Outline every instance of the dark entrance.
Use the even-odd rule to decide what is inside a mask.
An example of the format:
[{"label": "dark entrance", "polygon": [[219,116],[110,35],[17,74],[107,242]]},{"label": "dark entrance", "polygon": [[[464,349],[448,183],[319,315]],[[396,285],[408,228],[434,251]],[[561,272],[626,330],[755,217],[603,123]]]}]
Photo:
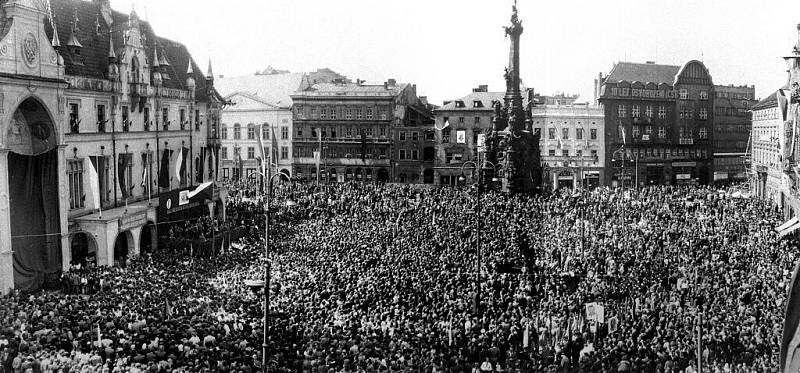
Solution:
[{"label": "dark entrance", "polygon": [[126,232],[119,233],[115,242],[114,251],[114,257],[115,265],[119,265],[125,268],[129,252],[129,238],[130,232]]},{"label": "dark entrance", "polygon": [[382,168],[378,170],[376,182],[383,183],[387,182],[389,178],[389,174],[387,170],[383,168]]},{"label": "dark entrance", "polygon": [[155,225],[149,221],[141,230],[140,243],[140,252],[143,254],[152,254],[154,245],[155,231]]},{"label": "dark entrance", "polygon": [[80,232],[73,235],[71,242],[71,265],[78,265],[84,267],[96,264],[96,246],[93,239],[91,239],[87,233]]},{"label": "dark entrance", "polygon": [[434,182],[434,170],[432,169],[425,169],[423,172],[423,183],[428,184],[433,184]]},{"label": "dark entrance", "polygon": [[16,289],[27,291],[36,290],[48,284],[56,285],[60,275],[62,258],[61,253],[58,177],[57,135],[47,110],[35,98],[28,98],[18,106],[9,125],[7,145],[10,150],[8,157],[8,170],[9,186],[11,242],[13,253],[14,285]]},{"label": "dark entrance", "polygon": [[648,165],[646,168],[646,181],[647,185],[659,185],[664,184],[665,180],[664,167],[662,166],[652,166]]}]

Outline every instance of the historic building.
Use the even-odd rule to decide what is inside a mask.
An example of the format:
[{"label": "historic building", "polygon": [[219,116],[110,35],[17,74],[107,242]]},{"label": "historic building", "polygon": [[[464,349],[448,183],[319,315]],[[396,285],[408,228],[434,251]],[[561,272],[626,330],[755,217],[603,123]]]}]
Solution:
[{"label": "historic building", "polygon": [[264,150],[269,166],[268,173],[282,172],[292,177],[292,140],[293,136],[292,99],[290,95],[309,86],[305,75],[301,73],[272,73],[237,77],[228,77],[216,78],[215,87],[232,105],[226,107],[222,113],[220,135],[221,140],[220,161],[220,178],[225,179],[237,179],[250,176],[259,169],[262,156],[259,143],[259,129],[261,127]]},{"label": "historic building", "polygon": [[397,121],[394,127],[393,142],[393,166],[394,181],[400,183],[421,183],[434,184],[435,146],[434,115],[431,110],[436,107],[427,103],[427,98],[422,95],[416,103],[405,106],[405,112],[401,120]]},{"label": "historic building", "polygon": [[140,21],[134,11],[129,15],[111,10],[108,0],[58,0],[47,2],[28,0],[9,0],[2,4],[0,55],[0,171],[0,293],[13,288],[31,290],[54,283],[71,262],[107,265],[155,248],[158,196],[216,178],[216,166],[213,155],[218,144],[214,134],[223,101],[213,88],[213,79],[205,79],[183,44],[156,36],[148,23]]},{"label": "historic building", "polygon": [[751,108],[759,101],[755,99],[755,87],[746,85],[739,86],[729,85],[715,85],[715,91],[713,133],[714,165],[714,182],[741,181],[747,180],[748,167],[745,163],[746,155],[750,140],[751,118]]},{"label": "historic building", "polygon": [[582,187],[589,188],[602,185],[605,178],[605,133],[603,108],[597,106],[582,104],[570,104],[566,105],[533,105],[531,112],[533,128],[541,132],[540,143],[542,161],[546,166],[543,170],[543,182],[547,188],[553,190],[565,187],[572,188]]},{"label": "historic building", "polygon": [[786,101],[783,95],[783,90],[778,90],[751,107],[752,115],[751,159],[752,167],[751,191],[754,195],[766,200],[771,201],[778,206],[785,206],[789,190],[789,178],[783,171],[783,153],[786,136],[783,131],[784,123],[787,119],[786,113],[780,106],[778,98],[780,96]]},{"label": "historic building", "polygon": [[382,84],[370,84],[360,81],[356,83],[317,83],[302,91],[291,95],[294,104],[293,113],[294,132],[293,137],[293,175],[304,179],[326,182],[362,181],[371,182],[375,181],[382,182],[399,181],[400,175],[394,173],[395,152],[392,138],[395,133],[395,128],[405,123],[407,114],[415,111],[408,106],[419,105],[415,85],[398,83],[392,78]]},{"label": "historic building", "polygon": [[709,184],[713,179],[713,158],[714,86],[711,77],[703,63],[695,60],[681,66],[661,65],[650,62],[644,64],[624,62],[618,62],[600,84],[599,101],[604,108],[606,185],[695,184]]},{"label": "historic building", "polygon": [[[433,183],[437,185],[457,185],[465,161],[477,162],[479,136],[484,135],[492,129],[492,120],[494,116],[494,104],[502,101],[505,92],[489,92],[487,85],[479,85],[471,94],[455,100],[445,102],[443,106],[434,110],[434,119],[436,131],[425,132],[426,139],[431,136],[436,141],[433,149],[426,147],[423,152],[423,159],[434,158]],[[464,169],[464,174],[471,177],[475,169],[468,167]]]}]

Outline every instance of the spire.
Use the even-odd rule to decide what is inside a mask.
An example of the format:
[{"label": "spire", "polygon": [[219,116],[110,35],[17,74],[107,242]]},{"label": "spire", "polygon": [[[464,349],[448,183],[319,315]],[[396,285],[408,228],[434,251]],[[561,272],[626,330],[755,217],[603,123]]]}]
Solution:
[{"label": "spire", "polygon": [[115,53],[115,50],[113,42],[113,35],[109,30],[109,47],[108,58],[110,62],[114,62],[115,61],[117,57]]},{"label": "spire", "polygon": [[211,58],[209,58],[207,76],[206,74],[206,79],[209,80],[213,80],[214,78],[213,72],[212,69]]},{"label": "spire", "polygon": [[193,66],[191,59],[188,64],[187,75],[191,76],[194,75]]},{"label": "spire", "polygon": [[160,67],[158,55],[157,50],[157,46],[154,40],[153,47],[153,56],[152,65],[155,69],[156,68]]},{"label": "spire", "polygon": [[71,35],[67,43],[67,47],[68,46],[76,48],[82,48],[82,44],[79,41],[76,34],[77,33],[78,23],[79,22],[77,14],[77,8],[74,13],[74,15],[73,26],[71,31]]},{"label": "spire", "polygon": [[57,28],[55,25],[55,23],[53,23],[53,36],[51,42],[52,47],[57,48],[61,46]]}]

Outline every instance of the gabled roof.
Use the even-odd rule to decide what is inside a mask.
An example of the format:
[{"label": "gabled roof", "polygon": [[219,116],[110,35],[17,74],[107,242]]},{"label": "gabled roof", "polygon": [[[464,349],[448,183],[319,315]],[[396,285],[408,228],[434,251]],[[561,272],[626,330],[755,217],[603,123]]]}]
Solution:
[{"label": "gabled roof", "polygon": [[310,96],[318,95],[323,96],[341,94],[351,96],[357,96],[361,95],[370,96],[396,96],[402,92],[408,85],[407,83],[399,83],[392,86],[388,86],[375,84],[354,84],[320,83],[315,84],[299,94]]},{"label": "gabled roof", "polygon": [[246,93],[258,98],[262,101],[277,106],[286,108],[291,107],[293,103],[290,95],[305,88],[305,81],[302,73],[289,73],[287,74],[257,75],[217,78],[215,81],[215,88],[224,96],[229,96],[236,93]]},{"label": "gabled roof", "polygon": [[[113,25],[110,27],[102,15],[100,3],[96,2],[77,0],[52,0],[51,6],[58,35],[62,38],[72,34],[72,29],[76,14],[78,21],[75,36],[82,46],[79,55],[63,43],[58,52],[64,57],[65,74],[100,79],[107,79],[110,48],[109,36],[113,38],[113,45],[119,48],[115,53],[117,57],[121,57],[121,49],[125,44],[123,38],[128,26],[129,14],[112,10]],[[162,70],[170,77],[163,82],[163,87],[188,90],[186,83],[189,62],[193,65],[193,75],[196,83],[195,96],[198,101],[204,101],[208,99],[205,77],[183,44],[156,36],[149,22],[139,20],[147,63],[152,63],[154,48],[158,48],[158,54],[169,62],[169,66],[161,66]],[[44,27],[48,40],[52,40],[54,31],[49,21],[44,20]],[[140,57],[140,63],[145,63],[145,59]]]},{"label": "gabled roof", "polygon": [[674,84],[675,78],[682,66],[652,64],[648,63],[642,64],[643,63],[618,62],[612,69],[605,81],[609,83],[616,83],[620,81],[625,81],[629,82],[638,81],[644,83],[652,82],[657,84],[666,83],[670,85]]}]

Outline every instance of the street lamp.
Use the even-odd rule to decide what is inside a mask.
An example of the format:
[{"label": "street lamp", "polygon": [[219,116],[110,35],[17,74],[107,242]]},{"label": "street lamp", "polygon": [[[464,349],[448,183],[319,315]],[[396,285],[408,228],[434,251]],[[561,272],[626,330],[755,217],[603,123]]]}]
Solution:
[{"label": "street lamp", "polygon": [[[276,177],[283,178],[289,182],[293,182],[285,173],[277,172],[268,178],[261,172],[257,171],[253,173],[259,175],[268,180],[264,185],[267,189],[265,193],[265,240],[264,253],[266,264],[264,267],[263,281],[251,281],[247,282],[248,287],[255,288],[263,286],[264,291],[263,318],[263,328],[264,326],[262,345],[262,367],[264,372],[268,372],[267,365],[267,351],[268,347],[267,340],[269,325],[271,263],[269,260],[269,250],[270,236],[269,223],[273,181]],[[290,207],[297,206],[296,202],[290,198],[285,201],[285,206]]]},{"label": "street lamp", "polygon": [[[480,218],[480,170],[477,163],[470,161],[462,163],[460,170],[461,174],[458,181],[465,182],[464,171],[465,167],[469,166],[473,168],[474,172],[478,174],[476,178],[476,193],[475,216],[476,251],[476,276],[475,281],[476,291],[473,306],[474,312],[478,314],[480,301],[481,283],[481,263]],[[496,171],[496,166],[490,162],[486,162],[492,165]]]}]

